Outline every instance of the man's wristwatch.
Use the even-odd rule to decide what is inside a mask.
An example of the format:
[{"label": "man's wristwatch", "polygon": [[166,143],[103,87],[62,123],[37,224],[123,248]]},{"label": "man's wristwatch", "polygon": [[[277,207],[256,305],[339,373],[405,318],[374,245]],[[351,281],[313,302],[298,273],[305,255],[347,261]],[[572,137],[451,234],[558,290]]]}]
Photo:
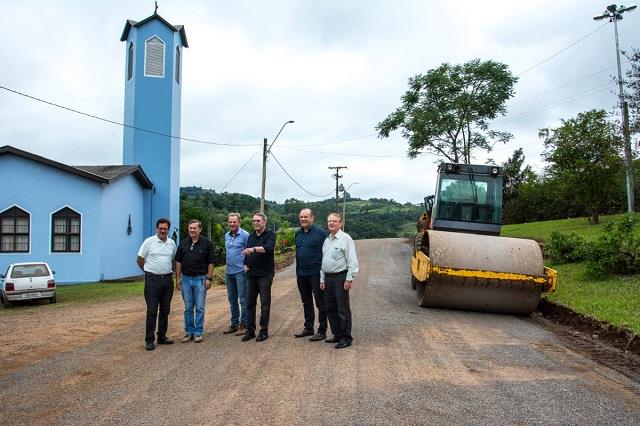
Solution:
[{"label": "man's wristwatch", "polygon": [[253,253],[256,253],[256,249],[257,248],[253,247]]},{"label": "man's wristwatch", "polygon": [[204,279],[211,281],[212,279],[212,277],[207,277]]}]

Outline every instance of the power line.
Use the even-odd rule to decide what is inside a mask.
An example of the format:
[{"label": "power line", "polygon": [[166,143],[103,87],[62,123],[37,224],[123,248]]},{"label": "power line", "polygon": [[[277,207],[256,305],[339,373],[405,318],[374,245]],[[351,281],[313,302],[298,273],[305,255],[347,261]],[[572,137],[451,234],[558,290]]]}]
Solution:
[{"label": "power line", "polygon": [[545,59],[528,68],[521,72],[517,76],[519,77],[537,67],[545,63],[559,55],[570,48],[574,46],[586,38],[590,36],[601,29],[608,24],[608,21],[589,33],[583,36],[574,42],[562,49]]},{"label": "power line", "polygon": [[220,192],[223,192],[227,187],[247,165],[258,153],[259,152],[254,152],[249,158],[240,168],[221,189]]},{"label": "power line", "polygon": [[504,123],[524,118],[544,111],[553,107],[562,105],[584,97],[590,96],[605,90],[611,86],[611,83],[607,83],[605,84],[589,90],[585,92],[567,97],[555,102],[541,106],[532,110],[526,111],[519,113],[514,116],[510,117],[505,117],[494,121],[494,123]]},{"label": "power line", "polygon": [[81,115],[98,120],[123,127],[152,134],[190,142],[214,145],[239,147],[246,146],[257,146],[260,144],[235,144],[202,140],[181,137],[138,127],[129,125],[119,122],[98,116],[68,107],[42,99],[22,92],[0,85],[0,89],[25,97],[32,100],[36,101],[58,108]]},{"label": "power line", "polygon": [[538,97],[551,93],[576,83],[587,79],[615,67],[615,65],[610,66],[577,79],[568,82],[562,85],[546,91],[537,94],[521,100],[508,104],[508,107],[512,107],[512,106],[527,102]]},{"label": "power line", "polygon": [[319,198],[324,198],[332,194],[334,192],[333,191],[325,195],[318,195],[311,192],[307,190],[298,183],[287,171],[282,165],[272,152],[270,151],[269,153],[274,159],[279,166],[288,177],[301,189],[306,193],[312,196]]}]

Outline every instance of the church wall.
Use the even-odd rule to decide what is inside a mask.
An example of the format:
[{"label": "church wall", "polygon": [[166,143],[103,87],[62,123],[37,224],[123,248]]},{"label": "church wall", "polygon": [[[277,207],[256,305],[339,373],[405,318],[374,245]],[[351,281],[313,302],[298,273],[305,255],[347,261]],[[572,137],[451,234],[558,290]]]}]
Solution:
[{"label": "church wall", "polygon": [[[117,180],[108,185],[103,186],[102,201],[101,246],[102,259],[101,270],[101,279],[110,280],[134,276],[142,274],[135,261],[139,247],[147,236],[144,232],[144,200],[146,190],[141,187],[134,175],[128,175]],[[128,233],[129,216],[131,220],[131,234]]]},{"label": "church wall", "polygon": [[[0,213],[14,205],[30,213],[30,253],[0,253],[0,270],[4,271],[9,263],[35,261],[46,261],[56,273],[57,283],[72,283],[98,281],[100,277],[100,253],[101,191],[101,184],[55,168],[15,155],[1,155],[0,163]],[[52,220],[51,215],[66,206],[81,214],[81,244],[79,253],[55,253],[51,251]]]}]

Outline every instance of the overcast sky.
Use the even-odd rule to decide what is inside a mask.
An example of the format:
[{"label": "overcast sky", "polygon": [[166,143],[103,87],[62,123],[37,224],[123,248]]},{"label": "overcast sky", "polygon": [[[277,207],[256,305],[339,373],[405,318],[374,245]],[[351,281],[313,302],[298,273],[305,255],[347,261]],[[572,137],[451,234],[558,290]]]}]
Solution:
[{"label": "overcast sky", "polygon": [[[328,166],[347,166],[342,181],[352,196],[361,198],[380,197],[416,202],[433,192],[436,156],[424,155],[412,160],[406,158],[407,144],[397,132],[388,139],[376,138],[374,126],[397,108],[409,78],[447,62],[457,64],[477,58],[505,62],[520,79],[506,116],[493,122],[496,128],[514,133],[511,143],[497,147],[488,157],[503,163],[519,146],[525,149],[526,161],[541,170],[542,143],[538,138],[538,129],[555,125],[593,107],[613,111],[616,104],[616,87],[610,77],[616,73],[613,24],[591,19],[604,11],[607,2],[590,0],[555,1],[473,1],[439,2],[424,0],[314,0],[224,1],[160,0],[158,13],[170,23],[184,25],[190,47],[183,52],[182,137],[238,145],[233,147],[182,141],[181,184],[260,196],[262,139],[272,140],[284,122],[290,120],[272,150],[286,171],[305,189],[300,189],[272,159],[267,166],[267,199],[282,202],[290,197],[310,201],[331,197],[335,184]],[[123,118],[125,44],[119,41],[126,19],[139,21],[153,14],[153,1],[0,0],[4,43],[0,44],[0,85],[120,123]],[[71,165],[122,164],[122,128],[45,105],[0,89],[0,142]],[[619,25],[621,50],[640,47],[640,11],[627,13]],[[476,161],[484,164],[488,155],[477,154]],[[230,179],[249,160],[245,168],[229,183]]]}]

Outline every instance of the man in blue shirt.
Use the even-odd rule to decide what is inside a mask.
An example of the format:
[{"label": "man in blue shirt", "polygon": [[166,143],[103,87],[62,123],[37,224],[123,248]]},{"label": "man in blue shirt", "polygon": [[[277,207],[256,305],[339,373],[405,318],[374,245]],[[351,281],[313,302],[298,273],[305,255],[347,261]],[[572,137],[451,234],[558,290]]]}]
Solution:
[{"label": "man in blue shirt", "polygon": [[242,335],[246,332],[247,322],[246,276],[244,269],[244,259],[245,257],[243,252],[247,245],[249,233],[240,227],[241,219],[239,213],[229,213],[228,218],[228,224],[229,230],[225,235],[226,261],[226,274],[225,279],[228,299],[230,307],[231,317],[231,322],[229,328],[222,332],[225,334],[231,334]]},{"label": "man in blue shirt", "polygon": [[[327,321],[327,316],[325,304],[324,293],[320,288],[320,271],[322,263],[322,246],[327,236],[327,232],[313,224],[314,216],[310,208],[302,209],[299,215],[300,229],[295,232],[296,252],[296,269],[297,283],[303,305],[304,317],[304,329],[295,335],[298,339],[309,335],[312,342],[326,339]],[[314,335],[315,310],[313,306],[314,298],[318,311],[319,327]]]}]

